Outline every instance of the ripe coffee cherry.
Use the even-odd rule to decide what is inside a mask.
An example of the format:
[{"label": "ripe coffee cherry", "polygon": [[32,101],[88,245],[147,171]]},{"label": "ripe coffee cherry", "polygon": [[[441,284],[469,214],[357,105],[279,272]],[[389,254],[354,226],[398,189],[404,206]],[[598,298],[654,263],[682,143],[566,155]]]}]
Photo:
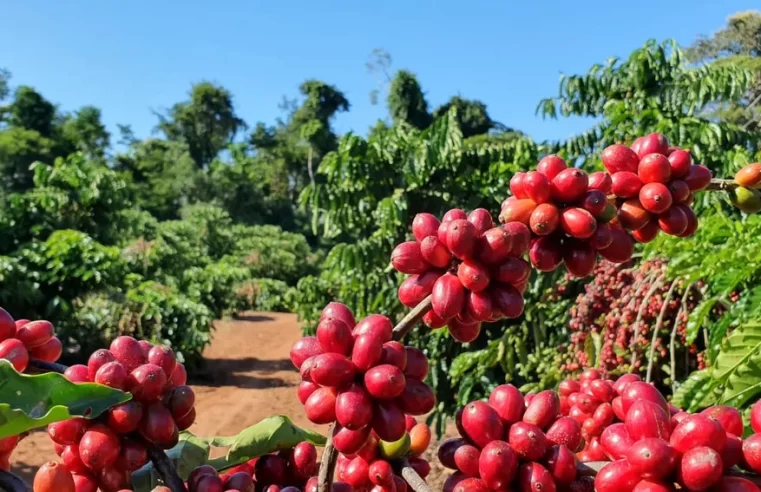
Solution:
[{"label": "ripe coffee cherry", "polygon": [[539,427],[535,425],[522,422],[517,422],[509,428],[509,444],[522,460],[535,461],[541,459],[545,454],[549,447],[549,443],[545,435]]},{"label": "ripe coffee cherry", "polygon": [[598,253],[606,259],[614,263],[622,263],[632,258],[634,246],[634,242],[630,236],[625,231],[618,229],[612,229],[613,240],[608,247],[598,250]]},{"label": "ripe coffee cherry", "polygon": [[151,402],[160,399],[167,383],[167,378],[162,368],[154,364],[147,363],[139,366],[128,375],[126,386],[128,391],[132,393],[135,400],[142,402]]},{"label": "ripe coffee cherry", "polygon": [[642,181],[634,172],[622,171],[611,175],[612,183],[611,190],[613,194],[620,198],[632,198],[637,196],[643,185]]},{"label": "ripe coffee cherry", "polygon": [[597,252],[590,243],[581,241],[572,241],[566,244],[566,248],[563,253],[563,261],[569,273],[575,277],[582,278],[592,273],[597,263]]},{"label": "ripe coffee cherry", "polygon": [[68,420],[56,422],[48,425],[47,430],[49,437],[56,443],[62,445],[67,445],[78,444],[89,426],[88,420],[81,418],[74,418]]},{"label": "ripe coffee cherry", "polygon": [[355,340],[352,352],[351,360],[357,372],[364,372],[378,364],[382,356],[383,346],[383,342],[381,338],[371,333],[358,336]]},{"label": "ripe coffee cherry", "polygon": [[597,190],[607,195],[611,191],[612,185],[612,180],[610,176],[607,172],[597,172],[590,174],[589,181],[588,190]]},{"label": "ripe coffee cherry", "polygon": [[164,398],[164,403],[174,418],[179,419],[187,415],[193,407],[195,402],[195,396],[193,390],[188,386],[182,385],[180,386],[176,386],[167,393]]},{"label": "ripe coffee cherry", "polygon": [[446,241],[446,245],[453,255],[460,259],[466,259],[472,257],[473,255],[478,233],[474,225],[466,220],[459,219],[453,221],[447,226]]},{"label": "ripe coffee cherry", "polygon": [[432,309],[440,318],[448,320],[455,317],[461,312],[464,304],[465,290],[458,277],[448,273],[439,278],[435,283],[432,294]]},{"label": "ripe coffee cherry", "polygon": [[143,408],[141,404],[135,401],[129,401],[115,406],[109,409],[107,418],[108,426],[113,430],[121,434],[127,434],[136,430],[143,416]]},{"label": "ripe coffee cherry", "polygon": [[529,225],[531,215],[538,205],[537,203],[530,199],[518,199],[505,204],[502,209],[499,218],[501,222],[506,223],[517,222],[525,225]]},{"label": "ripe coffee cherry", "polygon": [[[317,338],[312,336],[307,336],[300,339],[293,345],[290,351],[290,358],[292,362],[297,369],[301,369],[303,363],[309,358],[322,353],[322,349]],[[184,382],[180,384],[185,384]]]},{"label": "ripe coffee cherry", "polygon": [[[514,479],[517,473],[518,465],[518,458],[512,448],[507,442],[500,440],[493,440],[483,447],[479,459],[479,474],[485,485],[492,490],[505,490]],[[463,490],[482,490],[476,488]]]},{"label": "ripe coffee cherry", "polygon": [[687,216],[682,208],[678,206],[672,206],[665,212],[658,216],[658,224],[661,230],[670,235],[678,236],[685,233],[689,224]]},{"label": "ripe coffee cherry", "polygon": [[10,338],[0,343],[0,359],[4,359],[9,361],[16,371],[23,372],[27,367],[29,359],[29,354],[25,345],[19,340],[15,338]]},{"label": "ripe coffee cherry", "polygon": [[687,175],[692,164],[692,160],[690,152],[686,150],[678,149],[671,152],[668,156],[669,163],[670,165],[672,178],[681,178]]},{"label": "ripe coffee cherry", "polygon": [[465,436],[479,447],[483,448],[492,441],[503,439],[505,436],[504,427],[496,411],[484,402],[478,401],[469,403],[464,409],[462,416],[462,425]]},{"label": "ripe coffee cherry", "polygon": [[167,378],[171,376],[177,364],[176,358],[172,349],[164,345],[156,345],[150,349],[147,355],[147,361],[152,364],[154,364],[162,368]]},{"label": "ripe coffee cherry", "polygon": [[404,391],[406,380],[403,373],[398,367],[388,364],[384,364],[372,368],[367,371],[364,376],[364,382],[368,392],[376,399],[387,400],[393,399],[401,395]]},{"label": "ripe coffee cherry", "polygon": [[671,194],[674,203],[682,203],[686,202],[689,198],[691,193],[688,186],[684,181],[680,180],[673,180],[668,183],[668,189]]},{"label": "ripe coffee cherry", "polygon": [[447,324],[449,332],[455,340],[461,343],[469,343],[477,339],[481,329],[481,322],[465,323],[456,318],[448,321]]},{"label": "ripe coffee cherry", "polygon": [[567,168],[567,164],[563,159],[553,153],[541,159],[537,165],[537,171],[547,177],[548,181],[552,181],[559,173]]},{"label": "ripe coffee cherry", "polygon": [[20,341],[29,349],[31,349],[42,345],[49,341],[54,335],[54,327],[49,321],[39,320],[27,323],[17,329],[15,336]]},{"label": "ripe coffee cherry", "polygon": [[429,236],[420,241],[420,250],[423,260],[427,263],[438,268],[446,268],[452,260],[452,255],[443,242],[442,242],[435,236]]},{"label": "ripe coffee cherry", "polygon": [[458,278],[463,286],[473,292],[480,292],[487,288],[489,284],[489,272],[484,266],[474,261],[470,261],[466,260],[461,263],[458,268]]},{"label": "ripe coffee cherry", "polygon": [[550,234],[555,231],[560,223],[560,211],[555,205],[548,203],[542,203],[534,209],[530,217],[529,222],[530,229],[537,235],[541,236]]},{"label": "ripe coffee cherry", "polygon": [[536,171],[531,171],[525,174],[523,181],[523,188],[528,198],[539,204],[549,201],[551,193],[550,180],[544,175]]},{"label": "ripe coffee cherry", "polygon": [[96,472],[112,466],[116,461],[120,452],[120,441],[117,435],[107,427],[102,425],[95,425],[84,433],[79,443],[80,460],[90,469]]},{"label": "ripe coffee cherry", "polygon": [[678,470],[678,478],[680,483],[690,490],[706,490],[720,481],[723,470],[723,464],[720,455],[714,449],[704,446],[700,446],[686,451],[683,455]]},{"label": "ripe coffee cherry", "polygon": [[424,415],[433,410],[436,402],[435,396],[432,390],[426,383],[416,380],[410,379],[406,381],[404,391],[398,400],[403,412],[409,415]]},{"label": "ripe coffee cherry", "polygon": [[641,159],[650,154],[656,154],[667,155],[669,146],[668,141],[665,136],[659,133],[652,133],[643,137],[642,137],[637,148],[632,147]]},{"label": "ripe coffee cherry", "polygon": [[16,332],[17,328],[12,316],[4,309],[0,306],[0,342],[4,341],[7,339],[15,337]]},{"label": "ripe coffee cherry", "polygon": [[89,356],[87,367],[88,365],[88,379],[93,382],[99,368],[109,362],[115,361],[116,360],[113,354],[108,349],[98,349]]},{"label": "ripe coffee cherry", "polygon": [[464,309],[464,314],[476,321],[487,321],[492,317],[494,308],[491,293],[488,291],[482,291],[480,292],[470,292],[466,293]]},{"label": "ripe coffee cherry", "polygon": [[372,416],[372,400],[370,396],[363,386],[358,384],[354,384],[339,393],[336,399],[335,411],[337,421],[343,426],[352,430],[357,430],[366,426],[371,422]]},{"label": "ripe coffee cherry", "polygon": [[326,353],[315,356],[310,372],[313,382],[322,386],[339,387],[348,384],[353,380],[355,373],[355,368],[353,363],[344,355],[333,353]]},{"label": "ripe coffee cherry", "polygon": [[391,263],[398,272],[409,274],[417,274],[422,273],[429,269],[430,267],[423,258],[421,251],[420,243],[413,241],[409,241],[397,245],[392,252],[391,257]]},{"label": "ripe coffee cherry", "polygon": [[377,314],[371,314],[359,321],[353,329],[353,335],[356,337],[366,334],[372,334],[376,336],[384,343],[392,339],[393,326],[389,318],[383,315]]},{"label": "ripe coffee cherry", "polygon": [[482,207],[474,210],[468,215],[467,219],[476,229],[477,235],[479,236],[485,232],[485,231],[494,227],[493,219],[490,212]]},{"label": "ripe coffee cherry", "polygon": [[584,171],[574,168],[570,168],[562,171],[551,181],[552,197],[562,203],[572,203],[580,199],[586,191],[588,183],[588,176]]},{"label": "ripe coffee cherry", "polygon": [[672,204],[673,200],[671,194],[666,186],[659,182],[651,182],[643,186],[639,193],[639,199],[643,207],[648,211],[655,214],[659,214],[665,212]]},{"label": "ripe coffee cherry", "polygon": [[76,492],[74,480],[71,474],[64,465],[51,461],[41,466],[35,475],[33,484],[34,492]]},{"label": "ripe coffee cherry", "polygon": [[144,409],[144,415],[139,428],[140,433],[148,440],[157,444],[167,450],[177,444],[179,430],[169,410],[162,404],[157,402],[149,405]]},{"label": "ripe coffee cherry", "polygon": [[422,242],[424,238],[431,236],[436,236],[440,223],[436,217],[428,213],[419,213],[414,217],[412,224],[412,230],[416,240]]},{"label": "ripe coffee cherry", "polygon": [[687,450],[703,446],[709,447],[718,452],[722,452],[726,444],[726,433],[718,422],[702,414],[694,414],[686,417],[674,428],[669,441],[671,446],[681,453],[685,453]]},{"label": "ripe coffee cherry", "polygon": [[94,382],[122,390],[126,390],[127,380],[127,373],[123,366],[118,362],[114,361],[105,364],[99,368],[96,373]]},{"label": "ripe coffee cherry", "polygon": [[335,353],[347,356],[350,355],[354,340],[351,329],[343,321],[336,319],[327,319],[322,321],[317,325],[316,335],[323,353]]},{"label": "ripe coffee cherry", "polygon": [[669,161],[664,154],[649,154],[642,158],[639,164],[638,171],[638,175],[644,184],[653,183],[667,183],[671,176],[671,167]]},{"label": "ripe coffee cherry", "polygon": [[560,222],[563,229],[568,235],[575,238],[584,239],[591,237],[596,230],[597,222],[591,213],[581,208],[572,207],[564,209],[560,218]]},{"label": "ripe coffee cherry", "polygon": [[403,412],[401,408],[396,402],[390,401],[377,401],[374,403],[373,416],[371,427],[382,441],[394,442],[400,439],[406,431],[405,421]]},{"label": "ripe coffee cherry", "polygon": [[509,185],[511,192],[515,198],[520,199],[528,198],[525,192],[523,183],[526,173],[518,172],[513,175],[510,180]]},{"label": "ripe coffee cherry", "polygon": [[140,345],[134,338],[127,336],[120,336],[113,340],[109,349],[114,356],[125,368],[128,372],[132,372],[140,366],[145,364],[146,360]]},{"label": "ripe coffee cherry", "polygon": [[546,236],[537,239],[532,245],[529,254],[532,263],[537,270],[545,272],[553,271],[558,267],[562,260],[562,251],[561,246],[555,238]]},{"label": "ripe coffee cherry", "polygon": [[698,191],[706,188],[712,179],[712,172],[704,166],[700,165],[691,165],[687,174],[682,178],[687,184],[691,191]]},{"label": "ripe coffee cherry", "polygon": [[638,169],[639,161],[640,160],[635,151],[624,145],[616,144],[604,148],[601,157],[603,164],[610,174],[614,174],[618,172],[625,171],[636,173]]},{"label": "ripe coffee cherry", "polygon": [[[486,231],[479,239],[477,246],[479,260],[488,265],[493,265],[501,263],[510,256],[512,251],[514,234],[511,233],[506,226],[492,228]],[[527,235],[529,230],[526,230]]]},{"label": "ripe coffee cherry", "polygon": [[618,212],[618,218],[621,225],[628,230],[636,231],[642,228],[650,221],[651,217],[650,213],[645,208],[642,204],[639,199],[634,198],[625,201],[621,205]]},{"label": "ripe coffee cherry", "polygon": [[319,425],[330,423],[336,419],[335,407],[336,401],[336,389],[327,387],[321,387],[314,391],[308,398],[304,405],[307,418],[312,422]]},{"label": "ripe coffee cherry", "polygon": [[320,321],[327,319],[338,319],[344,322],[352,329],[356,326],[356,321],[350,309],[345,305],[339,302],[329,302],[321,312]]}]

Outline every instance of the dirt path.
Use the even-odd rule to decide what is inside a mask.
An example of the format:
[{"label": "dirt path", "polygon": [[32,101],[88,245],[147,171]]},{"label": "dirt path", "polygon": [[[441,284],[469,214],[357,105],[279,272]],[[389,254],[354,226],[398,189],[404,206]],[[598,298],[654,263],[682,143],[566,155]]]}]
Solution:
[{"label": "dirt path", "polygon": [[[206,437],[213,436],[235,435],[243,429],[271,415],[280,414],[289,416],[297,425],[325,433],[328,426],[316,426],[306,419],[303,408],[296,395],[296,387],[301,379],[289,359],[290,348],[302,335],[295,315],[279,313],[252,313],[237,320],[222,320],[215,323],[214,340],[204,353],[206,370],[191,379],[190,383],[196,395],[197,420],[189,430],[193,434]],[[35,470],[45,462],[56,458],[52,442],[44,431],[39,431],[22,440],[12,457],[12,471],[31,483]],[[436,464],[429,480],[435,491],[440,490],[441,470]],[[225,451],[214,449],[211,456],[218,456]],[[434,451],[428,458],[433,461]]]}]

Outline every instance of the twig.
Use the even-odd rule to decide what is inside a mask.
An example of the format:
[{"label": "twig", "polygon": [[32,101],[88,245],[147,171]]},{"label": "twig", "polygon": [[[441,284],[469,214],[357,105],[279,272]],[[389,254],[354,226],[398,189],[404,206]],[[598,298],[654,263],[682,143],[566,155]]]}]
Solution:
[{"label": "twig", "polygon": [[7,492],[29,492],[33,489],[24,483],[22,479],[8,471],[0,469],[0,490]]},{"label": "twig", "polygon": [[667,311],[669,302],[680,278],[676,278],[672,282],[670,287],[662,301],[662,306],[656,321],[655,328],[654,326],[651,341],[651,345],[649,354],[649,358],[646,376],[646,382],[650,384],[655,354],[655,346],[658,334],[662,326],[666,311]]},{"label": "twig", "polygon": [[676,390],[676,341],[677,329],[682,315],[686,310],[686,304],[690,293],[695,284],[695,281],[687,286],[682,297],[680,307],[676,317],[676,320],[672,328],[670,339],[670,351],[671,373],[671,377],[672,395]]},{"label": "twig", "polygon": [[33,368],[39,373],[50,372],[54,372],[58,373],[63,374],[68,367],[62,364],[46,362],[41,360],[35,359],[30,359],[28,363],[28,368]]},{"label": "twig", "polygon": [[734,180],[724,179],[712,179],[708,186],[704,191],[728,191],[736,189],[740,186]]},{"label": "twig", "polygon": [[325,446],[323,452],[319,469],[318,480],[318,492],[330,492],[332,485],[338,453],[333,446],[332,441],[333,434],[335,427],[335,423],[330,426],[328,434],[327,441]]},{"label": "twig", "polygon": [[408,463],[407,460],[402,461],[401,476],[415,492],[432,492],[429,486]]},{"label": "twig", "polygon": [[640,324],[649,299],[653,294],[662,284],[664,277],[664,273],[653,282],[653,283],[641,301],[640,307],[634,325],[634,330],[630,344],[630,349],[632,353],[631,360],[631,370],[633,371],[637,357],[636,348]]},{"label": "twig", "polygon": [[393,340],[401,340],[428,311],[431,307],[432,301],[432,296],[429,295],[410,311],[407,314],[393,329]]},{"label": "twig", "polygon": [[175,468],[163,450],[151,442],[136,433],[131,435],[132,438],[137,440],[143,444],[146,448],[151,461],[161,477],[165,485],[173,492],[187,492],[183,481],[179,476]]}]

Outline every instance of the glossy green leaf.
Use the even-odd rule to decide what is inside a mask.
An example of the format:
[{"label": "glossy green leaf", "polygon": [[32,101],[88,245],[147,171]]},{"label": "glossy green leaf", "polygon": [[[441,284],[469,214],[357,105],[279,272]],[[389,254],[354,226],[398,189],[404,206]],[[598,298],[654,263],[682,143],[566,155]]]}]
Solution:
[{"label": "glossy green leaf", "polygon": [[716,400],[714,391],[718,385],[717,381],[713,378],[711,369],[705,369],[693,372],[682,384],[673,395],[672,399],[672,403],[676,406],[688,411],[693,411],[712,405]]},{"label": "glossy green leaf", "polygon": [[306,441],[318,446],[324,446],[327,440],[323,435],[297,427],[287,416],[277,415],[265,419],[245,429],[235,436],[210,438],[208,441],[212,446],[229,448],[224,461],[219,460],[214,462],[215,467],[221,468],[232,465],[279,450],[291,448],[297,444]]},{"label": "glossy green leaf", "polygon": [[8,361],[0,359],[0,438],[19,434],[28,430],[45,426],[51,423],[75,417],[95,418],[111,407],[129,400],[130,394],[103,385],[92,383],[74,384],[59,373],[49,373],[38,375],[19,374]]},{"label": "glossy green leaf", "polygon": [[690,313],[687,324],[686,331],[686,343],[691,344],[695,341],[700,329],[711,311],[711,310],[718,300],[719,299],[715,297],[705,299]]}]

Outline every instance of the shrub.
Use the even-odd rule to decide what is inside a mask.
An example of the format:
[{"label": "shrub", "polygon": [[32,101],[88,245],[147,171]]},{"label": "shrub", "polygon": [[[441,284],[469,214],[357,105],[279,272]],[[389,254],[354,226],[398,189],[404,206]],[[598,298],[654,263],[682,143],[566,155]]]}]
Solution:
[{"label": "shrub", "polygon": [[233,307],[236,312],[247,310],[269,311],[276,312],[288,312],[290,308],[288,299],[291,288],[285,282],[276,279],[262,278],[258,278],[239,283],[235,286],[234,293],[234,297],[235,301]]},{"label": "shrub", "polygon": [[78,303],[69,331],[80,343],[81,353],[88,353],[93,349],[107,346],[108,341],[119,335],[125,334],[157,343],[164,343],[171,346],[180,360],[187,364],[191,369],[199,365],[202,351],[210,343],[213,316],[212,312],[204,305],[191,299],[173,288],[151,281],[145,281],[121,294],[117,292],[99,293],[88,296]]},{"label": "shrub", "polygon": [[247,269],[220,262],[210,264],[202,268],[194,267],[185,271],[182,280],[182,289],[190,298],[207,306],[213,313],[215,317],[219,318],[236,308],[237,300],[235,294],[237,289],[236,285],[251,277]]}]

